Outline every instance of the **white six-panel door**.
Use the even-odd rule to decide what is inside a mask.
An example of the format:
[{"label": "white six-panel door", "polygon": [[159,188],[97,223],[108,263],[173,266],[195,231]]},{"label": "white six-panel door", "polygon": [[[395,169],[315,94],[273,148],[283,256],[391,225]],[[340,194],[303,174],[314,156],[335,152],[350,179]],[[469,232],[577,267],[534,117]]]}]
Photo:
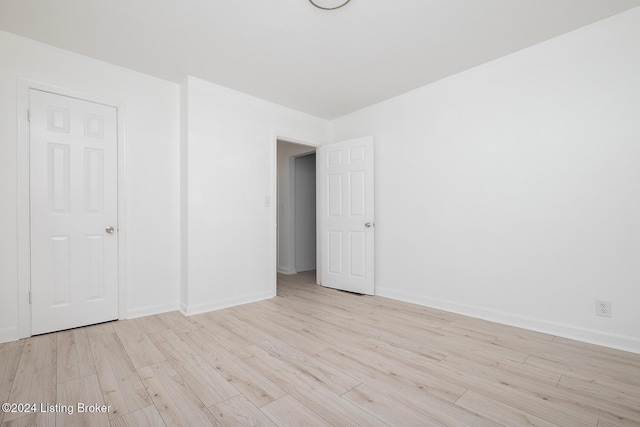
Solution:
[{"label": "white six-panel door", "polygon": [[118,319],[117,249],[117,125],[115,108],[82,100],[35,90],[30,90],[30,175],[32,335]]},{"label": "white six-panel door", "polygon": [[319,186],[319,211],[318,215],[320,247],[321,279],[323,286],[359,293],[374,295],[374,176],[373,137],[365,137],[321,146],[318,150],[317,162]]}]

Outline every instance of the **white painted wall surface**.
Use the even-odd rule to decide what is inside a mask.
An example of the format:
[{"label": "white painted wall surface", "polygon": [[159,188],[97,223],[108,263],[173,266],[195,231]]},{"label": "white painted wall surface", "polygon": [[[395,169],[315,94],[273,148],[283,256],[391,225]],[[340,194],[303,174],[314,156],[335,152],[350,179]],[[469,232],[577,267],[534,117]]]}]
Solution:
[{"label": "white painted wall surface", "polygon": [[180,89],[180,190],[180,310],[185,312],[188,301],[188,275],[189,271],[188,267],[189,263],[188,252],[188,232],[189,228],[188,219],[189,208],[188,167],[189,163],[188,154],[189,126],[188,76],[181,82]]},{"label": "white painted wall surface", "polygon": [[277,149],[277,163],[278,167],[277,178],[277,186],[278,210],[277,214],[278,248],[277,260],[278,272],[286,274],[295,274],[295,255],[291,249],[294,245],[291,239],[290,221],[294,221],[291,217],[292,210],[290,197],[292,190],[290,187],[290,161],[291,157],[297,155],[310,152],[316,149],[314,147],[291,143],[284,141],[279,141]]},{"label": "white painted wall surface", "polygon": [[0,31],[0,142],[0,342],[17,338],[18,316],[17,249],[17,107],[18,79],[23,78],[61,87],[100,97],[118,100],[126,105],[126,120],[128,195],[127,305],[129,317],[177,308],[179,285],[179,85],[171,83]]},{"label": "white painted wall surface", "polygon": [[180,302],[185,313],[191,314],[271,297],[275,291],[276,259],[276,135],[288,140],[321,144],[329,140],[329,122],[280,106],[189,76],[186,83],[188,111],[188,265],[187,300]]},{"label": "white painted wall surface", "polygon": [[294,186],[295,222],[295,264],[297,272],[307,271],[316,269],[316,154],[312,154],[295,158],[295,182]]},{"label": "white painted wall surface", "polygon": [[[640,352],[640,109],[640,7],[630,11],[333,121],[333,141],[374,134],[376,143],[376,294],[548,332]],[[612,319],[595,316],[595,299],[612,300]]]}]

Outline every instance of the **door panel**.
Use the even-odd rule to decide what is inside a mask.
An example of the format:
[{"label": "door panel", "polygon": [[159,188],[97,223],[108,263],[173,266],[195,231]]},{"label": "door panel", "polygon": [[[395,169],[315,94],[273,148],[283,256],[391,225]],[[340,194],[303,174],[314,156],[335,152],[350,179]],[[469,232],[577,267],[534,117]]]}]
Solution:
[{"label": "door panel", "polygon": [[329,287],[365,294],[374,294],[374,178],[373,137],[366,137],[322,146],[318,150],[319,214],[319,229],[321,253],[322,285]]},{"label": "door panel", "polygon": [[106,228],[112,226],[117,230],[117,129],[115,108],[77,99],[35,90],[30,90],[30,175],[31,245],[32,335],[117,319],[118,315],[117,252],[117,231],[111,234],[106,233]]}]

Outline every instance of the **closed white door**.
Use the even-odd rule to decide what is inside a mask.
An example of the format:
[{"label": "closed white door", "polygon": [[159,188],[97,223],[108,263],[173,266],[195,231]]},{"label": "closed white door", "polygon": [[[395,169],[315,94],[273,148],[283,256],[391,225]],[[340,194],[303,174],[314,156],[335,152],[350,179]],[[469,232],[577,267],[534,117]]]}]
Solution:
[{"label": "closed white door", "polygon": [[321,256],[321,281],[323,286],[359,293],[373,295],[374,291],[374,168],[373,137],[365,137],[326,145],[318,149],[317,163],[319,186],[319,229]]},{"label": "closed white door", "polygon": [[35,90],[30,90],[30,178],[32,335],[118,319],[117,246],[117,129],[115,108],[78,99]]}]

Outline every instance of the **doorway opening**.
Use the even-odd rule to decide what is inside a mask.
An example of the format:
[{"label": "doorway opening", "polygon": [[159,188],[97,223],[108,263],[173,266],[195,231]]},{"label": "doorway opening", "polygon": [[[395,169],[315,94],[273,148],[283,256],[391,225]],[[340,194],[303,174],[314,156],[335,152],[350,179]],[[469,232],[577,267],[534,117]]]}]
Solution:
[{"label": "doorway opening", "polygon": [[317,284],[316,268],[317,264],[316,219],[316,147],[277,139],[277,254],[276,258],[278,278],[277,285],[286,282],[293,282],[307,284]]},{"label": "doorway opening", "polygon": [[[295,198],[295,158],[315,152],[317,173],[316,199],[317,241],[315,283],[325,287],[371,295],[375,294],[375,289],[374,176],[374,141],[372,135],[321,145],[311,146],[276,137],[274,141],[275,166],[274,185],[276,203],[271,205],[270,198],[266,198],[266,205],[271,207],[272,217],[275,221],[273,263],[274,267],[274,296],[279,293],[277,282],[298,273],[296,269],[295,226],[295,203],[290,202]],[[307,284],[294,281],[299,288]],[[294,177],[291,181],[292,170]]]}]

